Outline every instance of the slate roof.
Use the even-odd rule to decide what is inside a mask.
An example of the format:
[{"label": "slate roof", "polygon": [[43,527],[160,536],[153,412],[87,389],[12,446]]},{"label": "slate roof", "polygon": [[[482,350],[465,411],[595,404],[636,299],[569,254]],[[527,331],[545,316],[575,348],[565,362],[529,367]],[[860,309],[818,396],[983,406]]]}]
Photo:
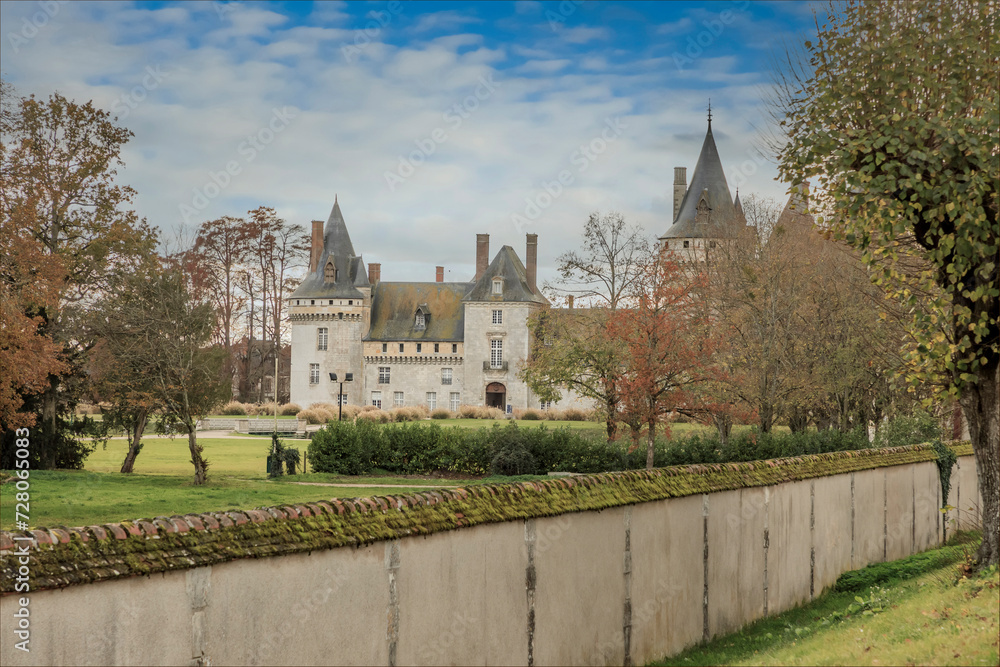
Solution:
[{"label": "slate roof", "polygon": [[[379,282],[372,290],[371,328],[365,340],[374,341],[436,341],[459,342],[464,339],[464,309],[462,298],[472,288],[472,283],[404,282]],[[426,328],[418,330],[415,326],[415,316],[418,308],[424,311],[426,318]]]},{"label": "slate roof", "polygon": [[[329,218],[324,227],[324,250],[320,257],[316,271],[309,273],[290,298],[363,298],[363,294],[356,288],[369,286],[366,268],[362,257],[356,255],[338,202],[335,197],[335,202]],[[326,282],[324,278],[325,268],[331,257],[340,274],[335,282]]]},{"label": "slate roof", "polygon": [[[712,132],[710,119],[708,129],[690,184],[683,199],[677,215],[671,226],[659,239],[684,238],[728,238],[737,236],[741,230],[735,222],[736,212]],[[703,198],[710,209],[708,224],[699,225],[697,219],[698,207]]]},{"label": "slate roof", "polygon": [[[550,304],[537,289],[532,291],[528,284],[526,270],[523,264],[512,247],[505,245],[500,250],[482,276],[462,300],[466,301],[507,302],[530,302],[546,305]],[[493,294],[492,289],[493,278],[498,276],[503,278],[503,294]]]},{"label": "slate roof", "polygon": [[808,210],[808,184],[801,186],[793,187],[789,199],[777,220],[774,227],[791,231],[795,229],[812,230],[814,225],[814,219]]}]

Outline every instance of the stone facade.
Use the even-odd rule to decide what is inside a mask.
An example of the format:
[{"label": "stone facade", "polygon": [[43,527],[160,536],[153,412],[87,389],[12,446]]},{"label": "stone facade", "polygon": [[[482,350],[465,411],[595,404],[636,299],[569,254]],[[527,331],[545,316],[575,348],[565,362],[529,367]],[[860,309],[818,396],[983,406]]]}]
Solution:
[{"label": "stone facade", "polygon": [[[489,235],[479,233],[476,240],[476,276],[467,283],[444,283],[442,267],[438,267],[436,282],[420,283],[383,282],[379,263],[366,266],[355,252],[337,201],[326,224],[314,221],[309,275],[288,300],[292,335],[291,400],[303,406],[318,402],[336,403],[341,381],[350,373],[353,379],[343,384],[344,401],[354,405],[380,405],[383,409],[418,405],[454,410],[460,405],[492,405],[505,410],[543,407],[517,374],[530,349],[530,332],[526,323],[531,314],[550,306],[536,286],[537,235],[526,235],[526,267],[511,246],[505,246],[489,261]],[[572,394],[553,407],[589,407]]]}]

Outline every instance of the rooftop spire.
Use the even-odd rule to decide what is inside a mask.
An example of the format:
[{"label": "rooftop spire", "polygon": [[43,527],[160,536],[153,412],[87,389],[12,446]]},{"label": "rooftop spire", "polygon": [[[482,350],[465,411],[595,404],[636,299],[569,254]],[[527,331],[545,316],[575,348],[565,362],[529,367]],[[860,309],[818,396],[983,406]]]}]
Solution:
[{"label": "rooftop spire", "polygon": [[712,119],[711,106],[711,102],[709,97],[708,104],[708,128],[710,132],[711,130],[711,123]]},{"label": "rooftop spire", "polygon": [[325,227],[324,246],[330,255],[342,257],[352,257],[356,256],[336,194],[335,203]]}]

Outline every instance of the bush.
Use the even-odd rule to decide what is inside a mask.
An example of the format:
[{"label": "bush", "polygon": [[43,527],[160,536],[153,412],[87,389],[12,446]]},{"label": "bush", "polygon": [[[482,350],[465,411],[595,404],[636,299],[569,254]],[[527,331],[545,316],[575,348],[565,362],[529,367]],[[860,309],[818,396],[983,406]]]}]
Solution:
[{"label": "bush", "polygon": [[392,421],[392,417],[389,412],[376,408],[373,406],[364,406],[367,407],[371,407],[374,409],[368,410],[362,408],[356,418],[357,422],[364,421],[375,422],[383,424]]},{"label": "bush", "polygon": [[292,403],[287,403],[282,405],[279,409],[279,414],[283,416],[291,416],[296,415],[303,410],[298,404]]},{"label": "bush", "polygon": [[350,404],[342,406],[342,416],[343,420],[348,421],[353,421],[361,411],[361,406],[351,405]]},{"label": "bush", "polygon": [[431,419],[449,419],[454,418],[452,414],[449,410],[442,408],[436,408],[431,414]]},{"label": "bush", "polygon": [[308,424],[324,424],[336,418],[326,410],[321,408],[311,408],[309,409],[300,411],[296,416],[301,420],[306,420]]},{"label": "bush", "polygon": [[530,409],[526,409],[521,413],[520,419],[527,421],[537,421],[542,419],[543,415],[538,410]]},{"label": "bush", "polygon": [[265,417],[268,416],[274,416],[277,406],[273,401],[268,403],[258,404],[252,405],[248,405],[248,414]]},{"label": "bush", "polygon": [[232,401],[222,406],[220,410],[220,414],[230,416],[247,416],[247,410],[245,405],[237,401]]},{"label": "bush", "polygon": [[569,421],[586,421],[588,416],[586,412],[580,409],[574,408],[568,408],[563,413],[563,419]]},{"label": "bush", "polygon": [[910,415],[905,415],[894,417],[881,426],[876,432],[873,445],[877,447],[891,447],[933,441],[941,437],[940,425],[935,417],[922,411],[917,411]]},{"label": "bush", "polygon": [[460,405],[458,412],[457,417],[461,419],[473,419],[477,418],[478,406]]}]

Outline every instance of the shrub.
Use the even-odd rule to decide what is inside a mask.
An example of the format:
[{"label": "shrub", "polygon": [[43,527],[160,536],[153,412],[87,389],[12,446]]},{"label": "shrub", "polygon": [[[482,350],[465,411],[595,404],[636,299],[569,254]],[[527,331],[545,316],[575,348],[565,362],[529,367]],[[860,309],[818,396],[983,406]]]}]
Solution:
[{"label": "shrub", "polygon": [[457,417],[461,419],[473,419],[477,418],[478,406],[460,405],[458,412]]},{"label": "shrub", "polygon": [[370,411],[382,410],[374,405],[364,405],[359,407],[359,413],[372,412]]},{"label": "shrub", "polygon": [[291,416],[296,415],[303,410],[298,404],[292,403],[287,403],[282,405],[279,409],[279,414],[283,416]]},{"label": "shrub", "polygon": [[306,420],[308,424],[324,424],[334,419],[334,416],[324,409],[320,408],[310,408],[299,412],[296,416],[301,420]]},{"label": "shrub", "polygon": [[232,401],[222,406],[220,410],[220,414],[230,416],[247,416],[247,409],[245,405],[237,401]]},{"label": "shrub", "polygon": [[355,419],[358,421],[364,421],[375,422],[383,424],[390,422],[393,419],[389,412],[371,406],[366,406],[375,408],[371,410],[365,410],[363,407]]},{"label": "shrub", "polygon": [[436,408],[431,414],[431,419],[449,419],[454,418],[452,414],[449,410],[442,408]]},{"label": "shrub", "polygon": [[343,420],[348,421],[353,421],[361,411],[361,406],[351,405],[350,404],[342,406],[342,413]]},{"label": "shrub", "polygon": [[543,415],[537,410],[531,409],[527,409],[522,412],[520,419],[528,421],[537,421],[542,419]]},{"label": "shrub", "polygon": [[258,416],[273,416],[277,407],[278,407],[275,402],[265,403],[248,406],[248,414],[252,414]]},{"label": "shrub", "polygon": [[588,416],[585,411],[577,408],[567,408],[563,413],[563,419],[569,421],[586,421]]},{"label": "shrub", "polygon": [[936,418],[926,412],[918,411],[910,415],[896,416],[881,426],[876,432],[873,444],[878,447],[890,447],[934,441],[941,437],[940,426]]}]

